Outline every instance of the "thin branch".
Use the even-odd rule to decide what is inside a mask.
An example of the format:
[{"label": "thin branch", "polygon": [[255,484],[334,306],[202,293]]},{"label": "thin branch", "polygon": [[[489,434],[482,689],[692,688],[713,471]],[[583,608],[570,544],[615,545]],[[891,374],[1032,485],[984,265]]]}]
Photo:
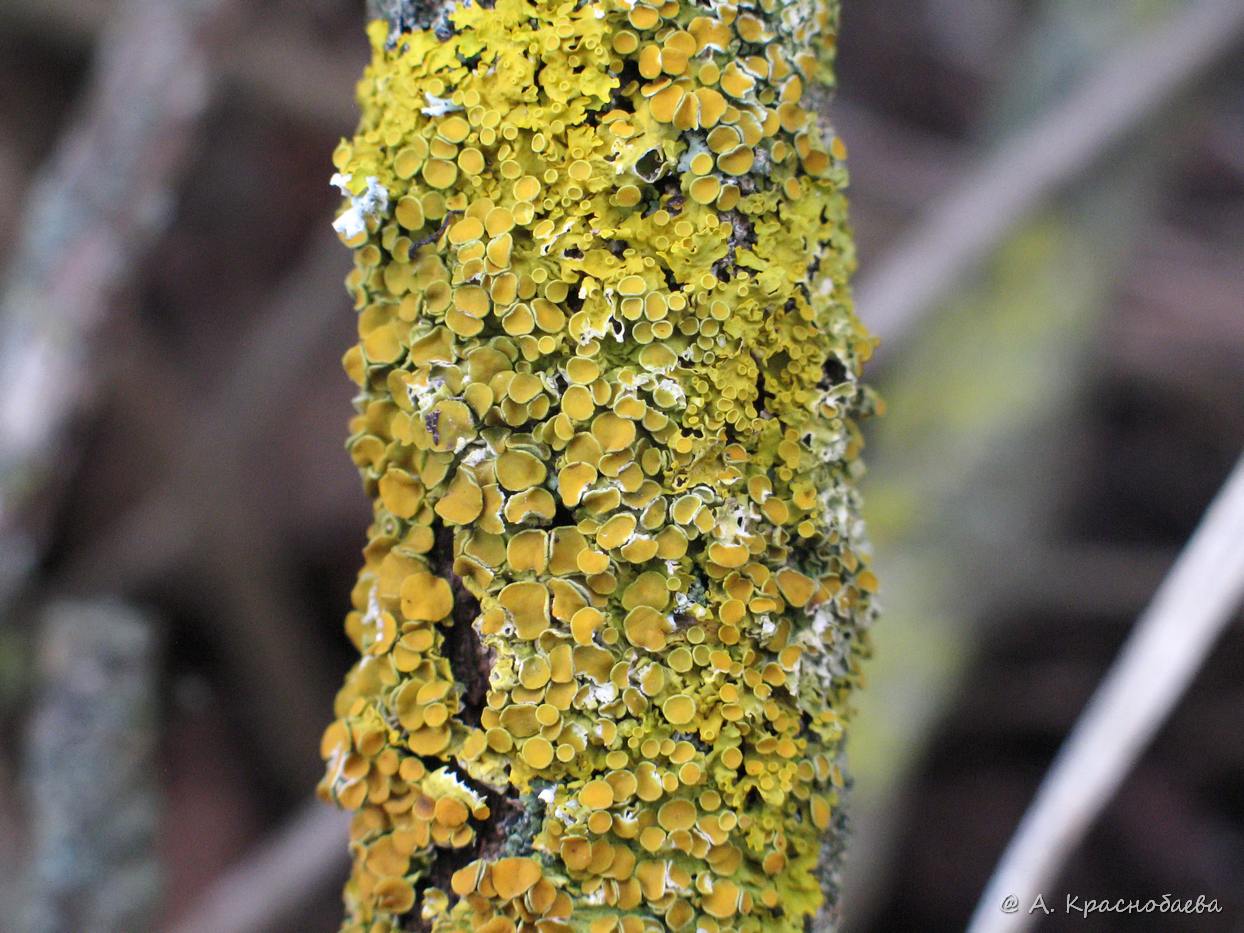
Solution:
[{"label": "thin branch", "polygon": [[1081,175],[1091,164],[1234,48],[1244,28],[1244,4],[1238,0],[1203,0],[1112,56],[1076,90],[984,158],[954,189],[930,207],[925,217],[855,286],[856,302],[865,323],[882,339],[883,352],[889,354],[961,277],[975,267],[1013,227],[1063,185]]},{"label": "thin branch", "polygon": [[[283,578],[278,530],[247,490],[246,457],[263,447],[313,353],[335,322],[348,318],[348,302],[340,286],[347,261],[326,219],[298,263],[284,279],[223,372],[230,374],[196,418],[190,419],[184,434],[175,439],[175,455],[166,476],[112,526],[72,558],[61,582],[77,589],[108,588],[126,590],[142,585],[176,564],[196,565],[212,585],[207,598],[219,605],[214,631],[243,691],[255,699],[250,725],[264,740],[263,749],[281,778],[301,783],[311,762],[305,754],[322,728],[334,678],[312,644],[300,634],[307,614],[298,610],[303,597]],[[271,696],[271,683],[300,684],[300,688]]]},{"label": "thin branch", "polygon": [[[1244,461],[1242,457],[1154,598],[1059,753],[1011,841],[973,916],[970,933],[1024,930],[1034,919],[1026,911],[1111,797],[1178,700],[1244,598]],[[1005,898],[1018,897],[1018,912],[1007,914],[1001,909]]]},{"label": "thin branch", "polygon": [[120,931],[149,928],[154,917],[159,887],[154,842],[157,821],[156,712],[156,638],[154,621],[120,602],[56,602],[45,611],[40,640],[40,682],[33,715],[24,777],[30,796],[30,873],[24,930],[32,932],[70,930]]},{"label": "thin branch", "polygon": [[256,933],[279,928],[288,929],[298,910],[306,905],[309,893],[344,879],[348,869],[346,841],[350,816],[313,799],[291,821],[262,843],[247,857],[212,884],[171,933]]},{"label": "thin branch", "polygon": [[[339,133],[350,131],[359,117],[352,91],[367,51],[362,41],[343,54],[342,48],[327,48],[294,22],[254,11],[243,34],[222,51],[219,64],[224,80],[233,88],[272,103],[284,111],[312,125]],[[19,29],[49,37],[72,49],[90,46],[109,15],[107,5],[96,0],[6,0],[0,6],[0,28]]]},{"label": "thin branch", "polygon": [[15,513],[50,469],[61,432],[90,385],[89,342],[136,263],[170,222],[172,187],[187,162],[194,130],[209,103],[208,35],[228,5],[226,0],[128,0],[106,27],[87,96],[45,169],[37,177],[20,225],[19,239],[0,301],[0,535],[11,535]]},{"label": "thin branch", "polygon": [[243,457],[260,446],[264,435],[287,405],[290,392],[315,348],[349,307],[340,287],[349,263],[325,218],[300,260],[273,292],[273,302],[256,315],[256,323],[239,342],[236,356],[220,369],[229,376],[189,426],[166,478],[122,517],[111,531],[102,535],[71,560],[64,576],[76,586],[133,585],[184,556],[211,517],[204,509],[213,499],[202,495],[203,487],[216,488],[240,470]]}]

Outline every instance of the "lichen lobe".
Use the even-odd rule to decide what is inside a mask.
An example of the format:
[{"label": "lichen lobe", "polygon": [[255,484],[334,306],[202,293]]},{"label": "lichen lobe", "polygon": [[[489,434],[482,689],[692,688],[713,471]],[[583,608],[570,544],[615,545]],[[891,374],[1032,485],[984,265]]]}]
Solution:
[{"label": "lichen lobe", "polygon": [[355,257],[347,283],[357,307],[359,341],[343,362],[360,391],[348,446],[376,509],[345,629],[360,651],[324,737],[322,795],[354,811],[345,930],[478,931],[800,930],[824,905],[841,841],[842,742],[873,610],[858,496],[859,421],[873,405],[858,376],[873,344],[851,311],[848,282],[853,261],[845,214],[845,148],[809,107],[829,82],[838,11],[830,0],[748,4],[501,1],[446,10],[381,0],[370,65],[360,85],[361,128],[333,157],[348,204],[336,229]]}]

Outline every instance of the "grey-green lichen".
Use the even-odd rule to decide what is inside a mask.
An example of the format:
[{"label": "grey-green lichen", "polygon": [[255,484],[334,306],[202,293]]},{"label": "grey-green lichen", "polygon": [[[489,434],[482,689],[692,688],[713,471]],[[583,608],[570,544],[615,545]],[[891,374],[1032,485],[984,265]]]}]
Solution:
[{"label": "grey-green lichen", "polygon": [[347,929],[390,930],[419,923],[434,930],[798,930],[824,903],[825,842],[837,844],[844,728],[872,613],[858,498],[858,418],[872,407],[857,378],[873,344],[852,313],[847,282],[854,259],[846,223],[844,145],[806,108],[810,90],[829,81],[837,22],[836,2],[665,4],[501,0],[493,7],[459,6],[442,27],[399,19],[372,23],[373,61],[358,89],[364,113],[358,134],[336,151],[337,181],[350,199],[336,227],[356,257],[348,283],[359,313],[359,341],[344,366],[361,388],[349,446],[376,507],[347,629],[360,651],[324,738],[324,795],[354,810]]}]

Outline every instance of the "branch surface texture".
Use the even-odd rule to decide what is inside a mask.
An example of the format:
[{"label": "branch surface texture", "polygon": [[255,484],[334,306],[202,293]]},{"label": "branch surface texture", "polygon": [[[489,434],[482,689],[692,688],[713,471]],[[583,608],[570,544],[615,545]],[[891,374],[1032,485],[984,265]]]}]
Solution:
[{"label": "branch surface texture", "polygon": [[155,853],[159,805],[156,724],[156,622],[121,602],[60,602],[49,605],[43,613],[38,662],[39,686],[30,727],[24,770],[29,796],[31,834],[26,914],[13,928],[30,933],[60,933],[71,930],[107,933],[153,929],[161,885]]},{"label": "branch surface texture", "polygon": [[353,811],[346,930],[518,931],[803,930],[815,914],[832,918],[842,837],[843,737],[873,610],[857,490],[860,418],[875,407],[857,377],[874,343],[853,315],[847,282],[855,260],[846,221],[844,146],[818,118],[830,91],[839,10],[833,0],[749,4],[504,1],[420,12],[398,2],[368,28],[375,54],[359,86],[361,129],[333,155],[346,205],[335,226],[355,257],[347,283],[358,311],[359,341],[343,361],[360,390],[348,445],[375,508],[346,630],[359,651],[324,737],[322,795]]}]

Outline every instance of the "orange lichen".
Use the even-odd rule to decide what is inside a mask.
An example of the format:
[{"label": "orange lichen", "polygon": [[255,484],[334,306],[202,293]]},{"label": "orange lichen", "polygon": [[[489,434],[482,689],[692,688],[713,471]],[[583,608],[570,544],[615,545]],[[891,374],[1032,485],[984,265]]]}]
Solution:
[{"label": "orange lichen", "polygon": [[360,651],[323,738],[323,795],[354,811],[347,929],[389,931],[418,916],[435,931],[800,930],[824,900],[822,846],[836,825],[842,779],[842,742],[877,581],[865,564],[858,512],[858,421],[873,405],[857,379],[873,343],[852,315],[846,281],[854,260],[845,224],[845,149],[816,112],[825,97],[836,30],[837,0],[701,5],[610,0],[501,0],[455,8],[436,29],[401,32],[372,24],[373,61],[360,87],[362,126],[333,156],[348,205],[335,227],[356,258],[347,282],[358,312],[358,342],[343,362],[359,390],[349,447],[376,509],[345,629]]}]

